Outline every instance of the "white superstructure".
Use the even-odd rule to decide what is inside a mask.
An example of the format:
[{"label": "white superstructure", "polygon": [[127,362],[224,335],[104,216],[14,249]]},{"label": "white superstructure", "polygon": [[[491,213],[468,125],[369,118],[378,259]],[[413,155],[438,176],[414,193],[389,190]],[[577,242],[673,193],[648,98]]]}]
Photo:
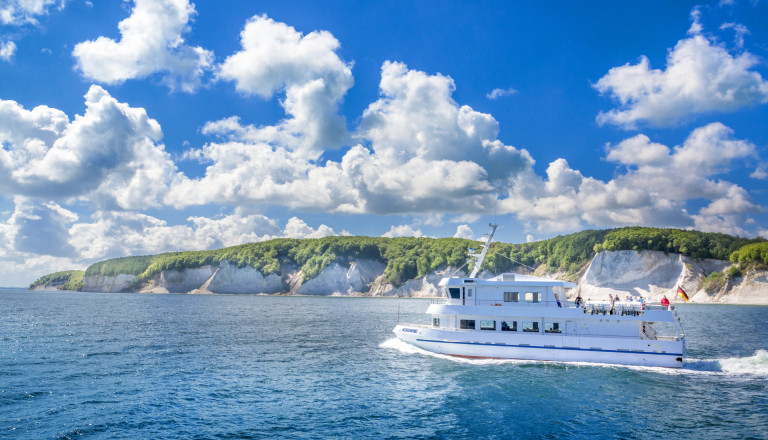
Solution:
[{"label": "white superstructure", "polygon": [[475,278],[491,242],[496,226],[492,224],[481,254],[471,254],[475,261],[475,267],[470,277],[447,277],[439,283],[447,299],[434,301],[425,312],[431,316],[431,325],[399,324],[393,330],[399,339],[431,352],[471,358],[521,359],[578,362],[590,362],[645,366],[682,367],[685,350],[685,339],[674,305],[646,304],[638,301],[590,302],[578,304],[567,300],[565,289],[577,286],[573,283],[513,273],[506,273],[487,280]]}]

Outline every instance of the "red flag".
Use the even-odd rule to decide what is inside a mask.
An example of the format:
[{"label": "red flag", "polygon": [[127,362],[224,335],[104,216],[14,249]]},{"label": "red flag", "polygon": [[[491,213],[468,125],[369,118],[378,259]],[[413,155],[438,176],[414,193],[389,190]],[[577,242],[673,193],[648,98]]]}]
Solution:
[{"label": "red flag", "polygon": [[689,298],[685,291],[682,288],[678,287],[677,292],[678,296],[679,296],[685,300],[685,301],[689,301]]}]

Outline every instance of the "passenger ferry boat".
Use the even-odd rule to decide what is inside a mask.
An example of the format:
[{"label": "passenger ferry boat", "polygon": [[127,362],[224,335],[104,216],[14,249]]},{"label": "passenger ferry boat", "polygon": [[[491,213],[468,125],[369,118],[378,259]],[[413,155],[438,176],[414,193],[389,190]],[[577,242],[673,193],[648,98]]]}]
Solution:
[{"label": "passenger ferry boat", "polygon": [[492,229],[479,254],[469,254],[476,264],[469,277],[444,277],[439,284],[447,299],[433,300],[426,313],[431,315],[431,325],[398,324],[393,331],[399,339],[430,352],[468,358],[495,359],[512,359],[600,363],[681,368],[686,348],[684,334],[674,305],[666,306],[625,301],[580,303],[568,301],[564,289],[576,287],[574,283],[506,272],[489,280],[476,278],[498,225],[490,225]]}]

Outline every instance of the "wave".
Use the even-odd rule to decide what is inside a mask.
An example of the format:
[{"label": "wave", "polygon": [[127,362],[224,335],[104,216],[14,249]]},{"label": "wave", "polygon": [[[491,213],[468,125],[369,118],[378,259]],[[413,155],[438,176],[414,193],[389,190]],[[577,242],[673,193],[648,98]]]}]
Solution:
[{"label": "wave", "polygon": [[716,359],[686,359],[683,369],[674,369],[670,368],[579,362],[564,362],[525,360],[471,359],[439,354],[427,351],[407,343],[397,338],[391,338],[380,344],[381,348],[397,350],[405,354],[420,354],[461,363],[466,363],[476,365],[503,364],[569,364],[577,366],[621,368],[636,370],[657,372],[667,374],[682,374],[694,372],[709,373],[717,373],[740,376],[757,376],[768,377],[768,350],[757,350],[753,356]]},{"label": "wave", "polygon": [[752,356],[716,359],[688,359],[685,363],[685,369],[689,370],[707,372],[714,372],[738,375],[768,376],[768,350],[757,350]]}]

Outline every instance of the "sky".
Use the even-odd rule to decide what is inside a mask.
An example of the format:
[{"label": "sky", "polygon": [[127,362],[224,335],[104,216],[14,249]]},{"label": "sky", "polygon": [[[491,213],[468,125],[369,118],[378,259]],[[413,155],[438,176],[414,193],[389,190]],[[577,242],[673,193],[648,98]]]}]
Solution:
[{"label": "sky", "polygon": [[332,235],[409,236],[480,238],[491,222],[500,224],[496,239],[510,243],[534,241],[584,230],[639,225],[768,237],[768,1],[447,1],[327,1],[51,0],[0,0],[0,286],[23,286],[50,272],[82,268],[107,258],[185,250],[212,249],[281,237],[314,238]]}]

